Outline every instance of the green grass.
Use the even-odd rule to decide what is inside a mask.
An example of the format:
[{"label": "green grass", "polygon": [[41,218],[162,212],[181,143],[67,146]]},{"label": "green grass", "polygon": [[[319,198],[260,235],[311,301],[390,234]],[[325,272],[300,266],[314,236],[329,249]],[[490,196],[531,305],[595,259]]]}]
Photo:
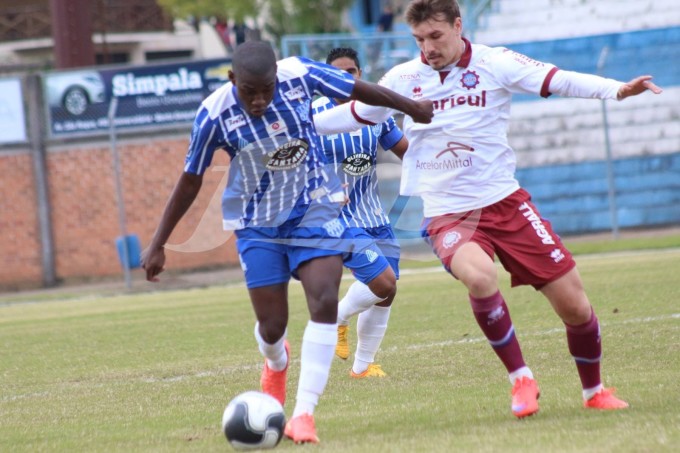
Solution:
[{"label": "green grass", "polygon": [[[520,422],[510,415],[509,384],[502,367],[483,338],[473,318],[463,286],[439,270],[419,269],[404,272],[379,361],[390,376],[380,381],[358,381],[347,378],[349,363],[334,360],[329,383],[315,415],[322,444],[302,447],[284,441],[276,450],[294,451],[481,452],[519,451],[542,452],[643,452],[676,451],[680,441],[680,291],[676,282],[680,269],[680,249],[578,257],[579,268],[602,324],[604,352],[603,373],[606,384],[619,388],[618,394],[632,404],[630,410],[604,413],[582,410],[577,373],[567,350],[562,325],[541,295],[530,288],[509,289],[507,275],[502,271],[502,284],[526,358],[542,386],[541,413]],[[230,451],[219,427],[223,409],[232,396],[257,387],[262,362],[252,334],[254,320],[244,285],[0,306],[0,450],[16,452],[135,452]],[[292,283],[289,335],[293,349],[286,414],[292,411],[299,368],[299,347],[307,315],[300,286]]]}]

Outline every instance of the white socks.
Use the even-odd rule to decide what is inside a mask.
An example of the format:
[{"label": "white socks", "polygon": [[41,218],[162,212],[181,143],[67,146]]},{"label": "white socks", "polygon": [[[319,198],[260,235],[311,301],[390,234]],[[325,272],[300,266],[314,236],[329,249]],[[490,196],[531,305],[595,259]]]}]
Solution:
[{"label": "white socks", "polygon": [[391,310],[391,307],[381,307],[375,305],[359,314],[357,322],[357,329],[358,343],[354,363],[352,369],[355,373],[359,374],[365,371],[371,363],[373,363],[382,341],[385,335]]},{"label": "white socks", "polygon": [[339,302],[338,309],[338,323],[341,325],[347,325],[351,317],[368,309],[377,303],[384,301],[387,298],[380,298],[373,293],[367,285],[359,281],[355,281],[348,290],[344,298]]},{"label": "white socks", "polygon": [[523,377],[527,377],[531,379],[535,379],[534,378],[532,371],[528,367],[524,366],[514,371],[508,375],[511,385],[514,385],[515,381],[520,378]]},{"label": "white socks", "polygon": [[591,399],[592,398],[599,392],[604,388],[602,384],[599,384],[599,385],[592,388],[582,390],[583,399],[586,401]]},{"label": "white socks", "polygon": [[287,333],[287,329],[284,334],[276,343],[272,344],[266,343],[259,333],[259,323],[256,321],[254,332],[255,337],[261,353],[265,358],[270,369],[274,371],[282,371],[286,366],[288,362],[288,358],[285,350],[284,343]]},{"label": "white socks", "polygon": [[301,366],[295,407],[292,418],[304,413],[313,414],[320,396],[323,392],[327,383],[337,341],[337,324],[327,324],[317,323],[310,320],[307,325],[304,332],[301,350]]}]

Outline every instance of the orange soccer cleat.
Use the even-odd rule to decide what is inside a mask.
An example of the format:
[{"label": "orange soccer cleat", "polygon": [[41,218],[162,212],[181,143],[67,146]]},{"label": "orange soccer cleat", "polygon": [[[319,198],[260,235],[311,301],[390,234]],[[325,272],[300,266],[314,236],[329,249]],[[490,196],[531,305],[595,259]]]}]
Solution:
[{"label": "orange soccer cleat", "polygon": [[535,380],[525,376],[517,379],[512,389],[512,412],[516,417],[521,418],[533,415],[539,411],[538,400],[540,393],[537,383]]},{"label": "orange soccer cleat", "polygon": [[285,436],[291,439],[295,444],[310,443],[319,443],[320,441],[316,433],[315,423],[313,415],[306,413],[305,413],[293,418],[287,422],[284,432]]},{"label": "orange soccer cleat", "polygon": [[286,397],[286,390],[287,372],[290,362],[290,347],[289,342],[285,339],[284,344],[287,356],[287,360],[286,367],[280,371],[274,371],[270,369],[265,358],[265,364],[261,376],[260,382],[262,391],[272,396],[278,400],[283,407]]},{"label": "orange soccer cleat", "polygon": [[584,401],[584,407],[587,408],[605,410],[612,410],[623,409],[629,407],[628,403],[614,396],[615,391],[614,387],[609,389],[603,388],[591,398]]},{"label": "orange soccer cleat", "polygon": [[348,334],[349,330],[349,325],[338,325],[337,332],[338,337],[335,352],[336,356],[345,361],[349,356],[350,353],[349,348]]},{"label": "orange soccer cleat", "polygon": [[381,368],[381,366],[377,364],[370,364],[364,372],[360,373],[356,373],[352,370],[350,370],[350,375],[352,378],[359,379],[372,377],[376,377],[380,378],[388,376]]}]

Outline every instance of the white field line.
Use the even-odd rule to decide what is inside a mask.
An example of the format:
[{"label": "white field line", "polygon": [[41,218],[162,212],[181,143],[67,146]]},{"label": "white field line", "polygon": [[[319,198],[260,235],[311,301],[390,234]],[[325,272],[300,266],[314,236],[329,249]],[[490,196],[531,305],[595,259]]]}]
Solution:
[{"label": "white field line", "polygon": [[[204,371],[196,373],[161,378],[147,377],[130,379],[130,380],[150,384],[180,382],[192,379],[209,378],[228,375],[237,372],[261,370],[261,363],[258,359],[257,364],[228,367],[217,370]],[[480,343],[488,341],[485,337],[473,337],[456,340],[450,340],[417,344],[406,346],[405,350],[420,350],[475,343]],[[667,315],[637,318],[614,322],[602,323],[603,327],[633,324],[641,324],[680,319],[680,312]],[[1,397],[0,401],[9,402],[24,399],[46,397],[51,396],[49,391],[24,394]],[[554,328],[548,330],[533,332],[522,332],[522,337],[532,337],[545,336],[564,333],[564,328]],[[86,381],[79,383],[73,383],[74,386],[103,387],[107,385],[103,383],[92,384]],[[402,347],[392,347],[382,350],[387,353],[394,353],[399,351]],[[293,360],[292,363],[299,363],[299,360]]]}]

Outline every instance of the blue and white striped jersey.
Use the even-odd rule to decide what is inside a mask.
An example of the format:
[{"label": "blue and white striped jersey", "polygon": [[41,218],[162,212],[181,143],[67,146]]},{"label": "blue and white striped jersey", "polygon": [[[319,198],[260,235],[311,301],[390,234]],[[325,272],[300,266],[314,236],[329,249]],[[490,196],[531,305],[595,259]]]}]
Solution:
[{"label": "blue and white striped jersey", "polygon": [[228,182],[222,200],[224,229],[239,229],[245,227],[271,227],[280,225],[287,220],[302,216],[312,202],[343,201],[342,189],[335,173],[324,168],[327,164],[311,116],[311,104],[314,97],[320,95],[342,98],[350,97],[355,80],[348,74],[331,66],[300,57],[291,57],[277,62],[277,80],[274,98],[262,117],[252,117],[242,108],[235,86],[230,82],[221,87],[204,100],[197,113],[185,162],[184,172],[203,175],[217,149],[225,149],[231,157]]},{"label": "blue and white striped jersey", "polygon": [[[377,227],[389,224],[389,218],[383,208],[379,197],[378,182],[376,172],[378,143],[385,150],[389,150],[397,144],[404,135],[391,116],[388,121],[372,126],[367,126],[357,131],[349,133],[321,136],[322,145],[327,159],[334,167],[342,183],[347,185],[350,201],[343,209],[342,214],[343,219],[349,227],[368,228]],[[313,101],[313,113],[317,113],[333,107],[337,105],[335,101],[328,97],[323,97]]]}]

